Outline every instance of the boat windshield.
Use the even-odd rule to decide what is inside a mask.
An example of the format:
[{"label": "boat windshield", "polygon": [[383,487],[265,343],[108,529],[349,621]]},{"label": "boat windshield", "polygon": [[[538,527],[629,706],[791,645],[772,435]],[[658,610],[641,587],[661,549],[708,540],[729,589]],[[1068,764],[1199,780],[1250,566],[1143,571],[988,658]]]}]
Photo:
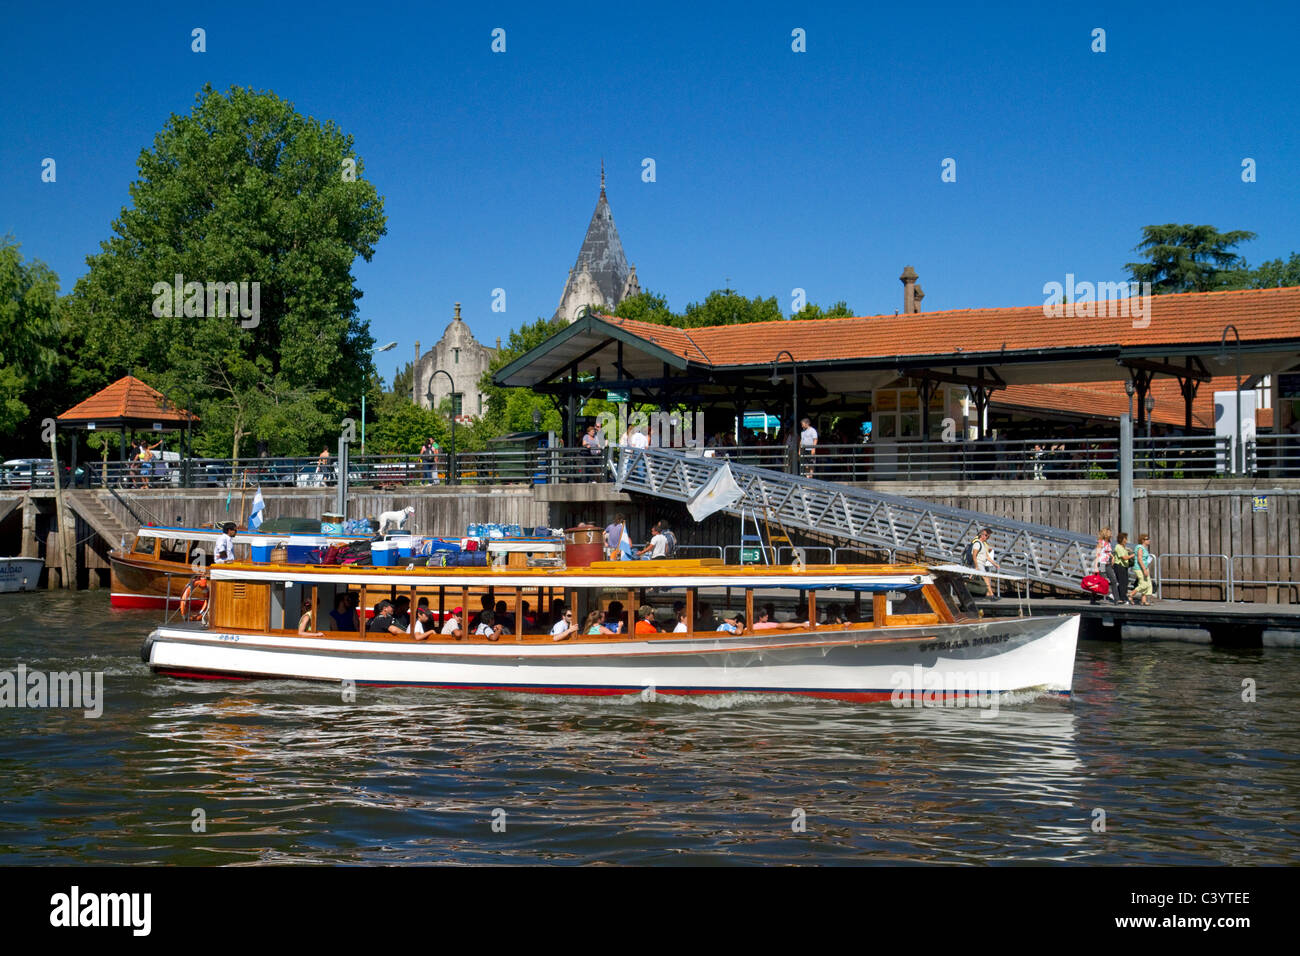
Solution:
[{"label": "boat windshield", "polygon": [[951,610],[958,616],[979,617],[979,611],[972,596],[971,585],[971,578],[947,571],[935,571],[934,576],[936,588]]}]

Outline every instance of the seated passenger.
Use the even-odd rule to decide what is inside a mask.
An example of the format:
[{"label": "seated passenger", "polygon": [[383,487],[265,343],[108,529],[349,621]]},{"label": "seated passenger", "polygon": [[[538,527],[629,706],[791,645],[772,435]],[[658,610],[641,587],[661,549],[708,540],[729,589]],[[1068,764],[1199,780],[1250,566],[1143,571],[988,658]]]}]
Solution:
[{"label": "seated passenger", "polygon": [[649,634],[658,633],[659,629],[654,622],[655,613],[653,608],[648,605],[643,605],[638,610],[638,619],[635,626],[635,633],[640,634]]},{"label": "seated passenger", "polygon": [[398,597],[394,603],[394,613],[393,615],[395,623],[405,631],[410,627],[410,600],[408,596],[403,595]]},{"label": "seated passenger", "polygon": [[604,618],[604,626],[611,633],[623,633],[625,623],[623,619],[624,611],[624,605],[619,601],[615,600],[610,603],[608,610]]},{"label": "seated passenger", "polygon": [[745,618],[743,614],[737,614],[733,617],[724,617],[722,624],[716,628],[717,631],[735,634],[739,634],[743,632],[745,628]]},{"label": "seated passenger", "polygon": [[497,641],[503,630],[503,626],[495,623],[495,615],[493,611],[484,609],[479,616],[479,622],[474,631],[475,636],[484,637],[491,641]]},{"label": "seated passenger", "polygon": [[443,624],[441,631],[442,635],[452,636],[458,640],[462,638],[464,633],[461,624],[460,619],[463,609],[458,606],[452,610],[451,614],[446,619]]},{"label": "seated passenger", "polygon": [[800,622],[798,621],[778,622],[772,619],[771,605],[765,605],[763,609],[759,614],[753,626],[754,631],[773,629],[795,629],[809,626],[807,621]]},{"label": "seated passenger", "polygon": [[397,625],[393,616],[394,604],[391,600],[385,599],[375,604],[374,615],[367,629],[368,633],[379,635],[401,636],[406,634],[406,630]]},{"label": "seated passenger", "polygon": [[589,613],[583,627],[583,633],[587,635],[612,634],[616,633],[604,624],[605,613],[599,609],[595,609]]},{"label": "seated passenger", "polygon": [[573,613],[568,610],[563,610],[560,617],[552,627],[550,632],[553,641],[561,641],[566,640],[577,633],[578,629],[573,620]]},{"label": "seated passenger", "polygon": [[313,605],[313,601],[309,591],[305,593],[302,606],[302,613],[300,617],[297,630],[299,635],[318,637],[323,636],[322,631],[314,631],[310,630]]},{"label": "seated passenger", "polygon": [[848,623],[847,619],[844,615],[842,607],[839,603],[831,603],[827,605],[825,623],[828,625],[844,625]]},{"label": "seated passenger", "polygon": [[425,640],[431,634],[437,633],[436,625],[432,617],[432,613],[427,604],[422,604],[417,607],[414,634],[416,640]]},{"label": "seated passenger", "polygon": [[334,630],[356,632],[358,628],[356,611],[353,607],[348,593],[342,593],[336,596],[335,608],[328,613],[334,623]]},{"label": "seated passenger", "polygon": [[494,619],[497,624],[501,626],[503,632],[508,632],[513,633],[515,630],[515,619],[514,615],[508,613],[506,602],[502,600],[496,602],[494,610]]},{"label": "seated passenger", "polygon": [[676,622],[673,628],[673,633],[686,633],[690,630],[686,611],[684,606],[676,612]]}]

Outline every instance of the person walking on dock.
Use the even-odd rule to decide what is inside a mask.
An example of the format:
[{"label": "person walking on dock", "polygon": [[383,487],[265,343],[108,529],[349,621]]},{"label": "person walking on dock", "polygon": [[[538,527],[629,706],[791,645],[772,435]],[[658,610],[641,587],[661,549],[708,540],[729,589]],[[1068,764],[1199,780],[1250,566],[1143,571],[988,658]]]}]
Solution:
[{"label": "person walking on dock", "polygon": [[[1134,554],[1134,568],[1137,584],[1129,596],[1130,603],[1139,603],[1144,606],[1149,606],[1149,599],[1152,593],[1152,576],[1151,557],[1149,547],[1150,536],[1146,533],[1141,533],[1138,538],[1138,542]],[[1141,598],[1140,602],[1133,601],[1137,597]]]},{"label": "person walking on dock", "polygon": [[994,589],[991,578],[987,576],[990,569],[1000,570],[1000,565],[994,557],[990,542],[991,528],[983,528],[973,543],[972,549],[975,566],[984,575],[983,580],[986,586],[986,597],[992,600],[997,600],[1001,597]]},{"label": "person walking on dock", "polygon": [[1127,545],[1128,533],[1120,531],[1117,536],[1113,553],[1113,563],[1116,586],[1116,599],[1118,603],[1132,603],[1129,593],[1128,581],[1129,575],[1129,568],[1133,566],[1134,555]]},{"label": "person walking on dock", "polygon": [[1112,603],[1119,603],[1116,593],[1118,585],[1112,564],[1113,550],[1111,542],[1112,534],[1111,528],[1102,528],[1099,534],[1092,567],[1092,572],[1106,578],[1110,590],[1107,597]]}]

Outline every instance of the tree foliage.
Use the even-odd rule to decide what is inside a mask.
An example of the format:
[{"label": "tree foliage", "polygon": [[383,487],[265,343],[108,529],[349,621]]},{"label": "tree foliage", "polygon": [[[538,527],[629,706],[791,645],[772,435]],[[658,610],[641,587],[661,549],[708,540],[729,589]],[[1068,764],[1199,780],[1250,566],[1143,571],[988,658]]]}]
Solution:
[{"label": "tree foliage", "polygon": [[[138,179],[130,186],[131,206],[123,209],[67,304],[75,335],[95,360],[104,383],[129,372],[139,374],[203,418],[195,449],[202,454],[238,454],[248,439],[273,455],[306,453],[338,431],[339,421],[355,407],[372,368],[370,330],[357,316],[358,292],[350,268],[358,255],[368,261],[386,228],[382,199],[362,176],[364,166],[350,138],[333,123],[306,118],[272,93],[234,87],[224,95],[205,86],[190,115],[173,115],[138,161]],[[220,315],[220,293],[214,298],[207,283],[257,283],[257,315],[252,319]],[[204,285],[200,297],[167,303],[173,314],[157,317],[159,283],[174,284],[176,275]]]},{"label": "tree foliage", "polygon": [[1152,294],[1212,291],[1223,288],[1240,279],[1240,273],[1245,267],[1245,260],[1232,249],[1241,243],[1257,238],[1254,232],[1238,230],[1221,233],[1211,225],[1171,224],[1144,226],[1142,240],[1134,249],[1147,255],[1147,261],[1126,263],[1132,279],[1141,282],[1150,282]]},{"label": "tree foliage", "polygon": [[[35,259],[25,263],[17,243],[8,236],[0,241],[0,434],[12,434],[37,411],[48,411],[42,404],[42,396],[51,396],[48,387],[53,378],[60,336],[58,278],[45,264]],[[30,421],[27,430],[39,442],[39,430]]]}]

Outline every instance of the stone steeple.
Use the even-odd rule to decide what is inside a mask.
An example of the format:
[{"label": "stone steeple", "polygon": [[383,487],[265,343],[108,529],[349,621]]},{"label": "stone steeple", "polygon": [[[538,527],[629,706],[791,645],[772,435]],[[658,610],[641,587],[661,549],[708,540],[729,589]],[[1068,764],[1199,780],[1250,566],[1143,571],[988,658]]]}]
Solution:
[{"label": "stone steeple", "polygon": [[604,168],[602,159],[600,195],[575,264],[570,271],[555,317],[571,322],[577,318],[583,306],[589,305],[612,309],[635,290],[639,292],[634,270],[628,263],[612,215],[606,194]]}]

